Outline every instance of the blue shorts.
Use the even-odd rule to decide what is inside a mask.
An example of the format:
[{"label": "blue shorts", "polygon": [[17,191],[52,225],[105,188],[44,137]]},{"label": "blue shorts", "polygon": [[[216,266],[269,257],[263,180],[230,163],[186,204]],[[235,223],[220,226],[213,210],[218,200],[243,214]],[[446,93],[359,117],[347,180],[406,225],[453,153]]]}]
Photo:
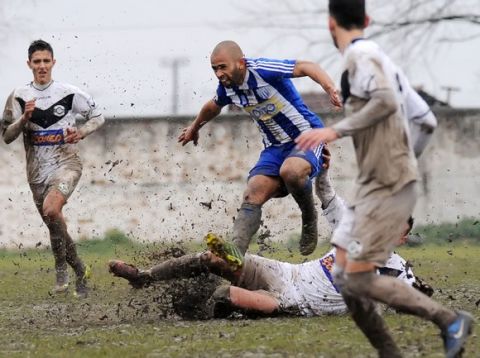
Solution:
[{"label": "blue shorts", "polygon": [[295,142],[291,142],[277,146],[269,146],[262,151],[259,159],[255,166],[250,170],[248,178],[249,179],[254,176],[259,175],[278,177],[280,173],[280,168],[286,159],[290,157],[298,157],[303,159],[310,163],[311,167],[310,179],[312,179],[318,175],[321,171],[323,162],[322,153],[323,144],[314,149],[305,152],[298,149]]}]

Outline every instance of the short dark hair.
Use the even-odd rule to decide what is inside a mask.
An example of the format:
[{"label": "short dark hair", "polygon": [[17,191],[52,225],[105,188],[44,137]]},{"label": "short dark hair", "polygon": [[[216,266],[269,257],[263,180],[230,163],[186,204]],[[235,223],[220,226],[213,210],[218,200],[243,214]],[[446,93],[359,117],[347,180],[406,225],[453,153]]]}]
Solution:
[{"label": "short dark hair", "polygon": [[409,231],[411,231],[413,227],[414,223],[414,219],[413,216],[411,216],[409,217],[407,222],[409,227]]},{"label": "short dark hair", "polygon": [[366,15],[365,4],[365,0],[329,0],[329,11],[330,15],[334,18],[339,26],[347,30],[358,29],[363,29],[365,24]]},{"label": "short dark hair", "polygon": [[30,61],[34,52],[39,51],[47,50],[48,51],[52,54],[52,58],[54,54],[52,46],[47,42],[43,40],[39,39],[40,40],[36,40],[31,43],[28,49],[28,57]]}]

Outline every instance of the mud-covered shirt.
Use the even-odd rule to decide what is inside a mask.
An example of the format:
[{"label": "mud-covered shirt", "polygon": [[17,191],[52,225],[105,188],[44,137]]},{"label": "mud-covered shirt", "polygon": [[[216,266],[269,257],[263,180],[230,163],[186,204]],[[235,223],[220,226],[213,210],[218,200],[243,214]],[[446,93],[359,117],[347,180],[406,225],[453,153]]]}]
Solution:
[{"label": "mud-covered shirt", "polygon": [[[340,293],[333,283],[332,271],[335,260],[336,250],[332,249],[320,258],[300,264],[293,264],[270,259],[246,253],[243,271],[236,285],[252,291],[259,290],[265,291],[279,301],[281,312],[304,316],[313,316],[331,314],[339,314],[347,312],[347,308]],[[396,253],[392,253],[385,267],[383,273],[396,277],[411,285],[415,280],[412,270],[405,260]]]},{"label": "mud-covered shirt", "polygon": [[1,125],[2,133],[11,125],[20,119],[25,109],[26,102],[32,99],[36,100],[32,117],[25,125],[23,129],[23,136],[27,162],[27,175],[29,183],[36,184],[45,182],[54,171],[71,160],[78,160],[77,151],[77,145],[65,143],[65,138],[68,128],[76,127],[76,115],[80,115],[88,120],[102,116],[91,96],[74,86],[55,81],[51,81],[48,85],[40,87],[32,82],[13,91],[9,97],[6,104]]},{"label": "mud-covered shirt", "polygon": [[[402,72],[374,42],[362,39],[358,39],[349,45],[344,52],[344,72],[342,76],[342,92],[345,103],[346,118],[332,126],[341,136],[352,135],[359,169],[357,180],[358,185],[354,205],[367,197],[383,197],[394,194],[410,182],[418,179],[417,166],[409,138],[408,120],[424,114],[429,110],[423,101],[419,101]],[[384,101],[387,97],[391,106],[395,105],[396,110],[385,115],[379,113],[388,113]]]}]

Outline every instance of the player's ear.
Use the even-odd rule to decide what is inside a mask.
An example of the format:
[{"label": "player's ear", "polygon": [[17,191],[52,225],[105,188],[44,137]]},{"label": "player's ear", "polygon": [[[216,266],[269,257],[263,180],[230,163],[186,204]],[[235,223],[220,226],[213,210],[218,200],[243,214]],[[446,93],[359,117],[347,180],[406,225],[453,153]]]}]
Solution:
[{"label": "player's ear", "polygon": [[31,69],[32,69],[32,66],[30,60],[27,60],[26,62],[28,67]]},{"label": "player's ear", "polygon": [[240,59],[239,62],[239,69],[243,69],[242,70],[246,67],[246,61],[244,57]]},{"label": "player's ear", "polygon": [[56,60],[54,57],[52,60],[52,67],[56,64]]},{"label": "player's ear", "polygon": [[367,28],[369,25],[371,21],[370,17],[367,14],[365,17],[364,24],[364,28]]},{"label": "player's ear", "polygon": [[328,19],[328,27],[330,32],[334,32],[337,24],[336,25],[336,20],[331,16],[329,16]]}]

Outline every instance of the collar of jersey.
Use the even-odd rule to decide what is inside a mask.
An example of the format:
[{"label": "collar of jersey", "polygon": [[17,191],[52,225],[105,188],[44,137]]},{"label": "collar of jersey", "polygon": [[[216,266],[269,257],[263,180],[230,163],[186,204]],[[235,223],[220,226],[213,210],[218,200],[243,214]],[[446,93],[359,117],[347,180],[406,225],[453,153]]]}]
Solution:
[{"label": "collar of jersey", "polygon": [[244,90],[248,90],[249,89],[248,85],[249,75],[250,77],[250,72],[248,68],[246,68],[246,74],[243,82],[239,87],[238,85],[238,89]]},{"label": "collar of jersey", "polygon": [[31,86],[35,89],[41,91],[42,91],[48,88],[53,84],[54,80],[52,80],[47,84],[43,85],[37,84],[33,81],[31,82]]}]

